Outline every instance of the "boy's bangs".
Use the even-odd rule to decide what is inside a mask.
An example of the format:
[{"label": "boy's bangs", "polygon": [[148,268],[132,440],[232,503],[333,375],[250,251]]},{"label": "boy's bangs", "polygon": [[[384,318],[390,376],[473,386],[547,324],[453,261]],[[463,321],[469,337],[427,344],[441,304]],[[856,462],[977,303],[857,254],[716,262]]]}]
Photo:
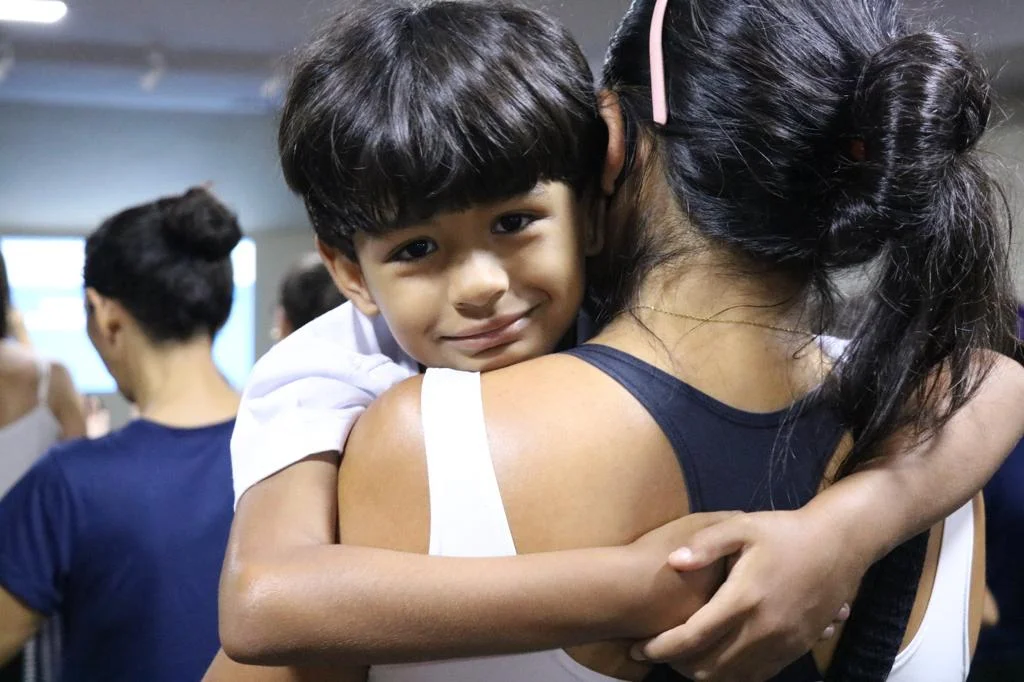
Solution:
[{"label": "boy's bangs", "polygon": [[578,190],[585,174],[581,169],[585,155],[580,146],[593,143],[578,137],[579,122],[569,120],[564,104],[554,109],[535,92],[521,91],[506,99],[497,96],[472,108],[469,114],[450,109],[440,121],[421,114],[440,111],[439,103],[424,102],[411,120],[426,123],[410,130],[403,121],[392,121],[365,151],[352,191],[368,221],[357,228],[373,233],[394,229],[425,221],[441,213],[463,211],[475,205],[493,203],[529,192],[541,181],[563,181]]},{"label": "boy's bangs", "polygon": [[563,181],[579,192],[598,179],[608,137],[597,110],[595,87],[585,57],[565,31],[536,12],[498,3],[491,5],[440,2],[359,17],[345,14],[341,26],[310,46],[293,79],[283,117],[279,142],[286,180],[304,199],[319,236],[335,246],[344,246],[357,231],[375,234],[427,220],[438,214],[502,200],[527,192],[541,181]]}]

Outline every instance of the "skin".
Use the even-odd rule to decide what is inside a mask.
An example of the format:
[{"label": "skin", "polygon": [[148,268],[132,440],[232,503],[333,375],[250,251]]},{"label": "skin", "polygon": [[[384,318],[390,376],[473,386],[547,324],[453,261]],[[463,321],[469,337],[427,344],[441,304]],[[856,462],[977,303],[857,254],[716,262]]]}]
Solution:
[{"label": "skin", "polygon": [[[0,341],[0,419],[0,425],[7,425],[26,415],[38,406],[38,395],[39,379],[37,358],[30,348],[19,342]],[[61,441],[85,436],[85,419],[83,403],[74,386],[69,373],[61,363],[51,363],[49,390],[47,396],[47,405],[61,426]]]},{"label": "skin", "polygon": [[377,236],[355,235],[356,261],[321,243],[319,248],[339,288],[365,315],[384,315],[396,340],[408,354],[424,365],[482,372],[550,353],[575,321],[584,296],[584,261],[599,245],[595,231],[571,188],[563,183],[539,183],[530,193],[456,213],[443,213],[428,221]]},{"label": "skin", "polygon": [[[882,457],[871,467],[826,490],[802,511],[734,517],[705,530],[675,526],[660,537],[669,547],[687,545],[688,552],[675,554],[671,565],[688,570],[733,553],[735,563],[723,588],[683,626],[673,628],[661,607],[675,599],[679,624],[692,612],[694,594],[635,590],[636,585],[657,585],[633,570],[646,567],[652,576],[665,567],[663,547],[642,539],[625,547],[537,554],[509,559],[449,560],[334,545],[336,459],[328,454],[307,459],[255,486],[240,500],[221,586],[222,641],[229,655],[242,662],[281,665],[327,660],[353,665],[553,648],[604,639],[643,637],[643,630],[668,630],[637,652],[653,658],[676,658],[713,679],[763,680],[810,648],[856,586],[867,567],[899,543],[929,527],[973,497],[1022,435],[1024,380],[1019,366],[998,358],[976,397],[928,443],[910,443],[897,434],[885,445]],[[603,187],[610,194],[624,157],[620,120],[609,118],[612,133]],[[208,673],[208,680],[252,679],[253,670],[233,664],[222,654]],[[946,475],[952,466],[961,473],[956,478]]]},{"label": "skin", "polygon": [[[137,405],[142,418],[164,425],[180,428],[197,428],[231,420],[237,412],[239,397],[223,379],[212,359],[212,339],[207,335],[200,335],[185,343],[153,344],[128,311],[115,300],[104,297],[91,289],[86,289],[89,337],[125,397]],[[0,586],[0,665],[11,659],[38,630],[44,619],[44,614],[37,613]]]}]

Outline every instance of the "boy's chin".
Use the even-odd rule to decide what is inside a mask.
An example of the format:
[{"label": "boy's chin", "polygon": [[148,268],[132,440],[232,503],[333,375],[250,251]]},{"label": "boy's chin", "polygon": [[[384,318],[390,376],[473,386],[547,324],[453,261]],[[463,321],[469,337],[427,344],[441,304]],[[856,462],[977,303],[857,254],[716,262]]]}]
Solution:
[{"label": "boy's chin", "polygon": [[550,348],[536,349],[525,349],[513,344],[508,347],[470,357],[449,358],[447,362],[428,365],[421,362],[421,367],[442,367],[460,371],[477,372],[487,372],[504,368],[546,355],[555,350],[555,343]]}]

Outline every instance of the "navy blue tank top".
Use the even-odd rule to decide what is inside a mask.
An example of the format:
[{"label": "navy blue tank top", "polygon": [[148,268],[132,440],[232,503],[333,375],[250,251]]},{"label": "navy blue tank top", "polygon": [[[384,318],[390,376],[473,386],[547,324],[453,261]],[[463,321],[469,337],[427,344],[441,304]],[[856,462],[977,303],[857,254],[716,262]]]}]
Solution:
[{"label": "navy blue tank top", "polygon": [[[621,351],[598,345],[585,345],[565,352],[591,364],[618,382],[642,404],[664,433],[673,448],[684,476],[692,513],[737,510],[747,511],[790,510],[804,506],[818,491],[826,466],[838,447],[845,430],[834,412],[812,400],[799,401],[787,410],[773,413],[749,413],[726,405],[661,370]],[[818,682],[822,677],[809,653],[774,677],[773,682]],[[671,673],[666,668],[655,672],[648,680],[671,679]]]},{"label": "navy blue tank top", "polygon": [[[745,412],[722,403],[657,368],[623,352],[604,346],[589,344],[565,352],[591,364],[618,382],[640,402],[667,436],[685,477],[691,512],[792,510],[804,505],[816,494],[825,470],[845,431],[837,414],[819,401],[803,399],[784,411],[766,414]],[[825,678],[828,682],[880,682],[887,679],[907,626],[925,559],[928,534],[922,534],[892,552],[868,570]],[[772,682],[815,682],[823,678],[809,653],[772,678]],[[666,682],[684,679],[667,666],[657,666],[644,682]]]}]

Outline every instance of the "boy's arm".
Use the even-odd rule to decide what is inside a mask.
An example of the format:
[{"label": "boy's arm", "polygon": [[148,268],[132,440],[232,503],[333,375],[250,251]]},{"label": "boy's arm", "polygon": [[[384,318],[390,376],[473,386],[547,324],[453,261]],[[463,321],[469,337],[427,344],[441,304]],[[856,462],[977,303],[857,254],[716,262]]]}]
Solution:
[{"label": "boy's arm", "polygon": [[730,577],[709,603],[685,624],[637,648],[637,657],[681,661],[688,673],[704,672],[707,680],[765,680],[812,646],[841,603],[848,601],[867,568],[898,545],[933,526],[977,494],[1024,435],[1024,368],[1008,358],[999,357],[975,397],[931,440],[914,448],[896,436],[886,446],[887,454],[870,467],[828,488],[800,511],[745,515],[698,533],[686,549],[674,554],[670,562],[680,570],[696,569],[722,556],[739,555]]},{"label": "boy's arm", "polygon": [[452,559],[333,544],[336,531],[337,468],[333,457],[314,457],[292,466],[257,485],[241,500],[232,530],[220,591],[220,635],[225,652],[234,660],[249,664],[294,665],[329,661],[346,666],[528,651],[621,637],[638,638],[684,621],[695,608],[695,588],[666,565],[665,556],[704,524],[722,520],[723,515],[690,516],[646,535],[631,546],[487,559]]}]

